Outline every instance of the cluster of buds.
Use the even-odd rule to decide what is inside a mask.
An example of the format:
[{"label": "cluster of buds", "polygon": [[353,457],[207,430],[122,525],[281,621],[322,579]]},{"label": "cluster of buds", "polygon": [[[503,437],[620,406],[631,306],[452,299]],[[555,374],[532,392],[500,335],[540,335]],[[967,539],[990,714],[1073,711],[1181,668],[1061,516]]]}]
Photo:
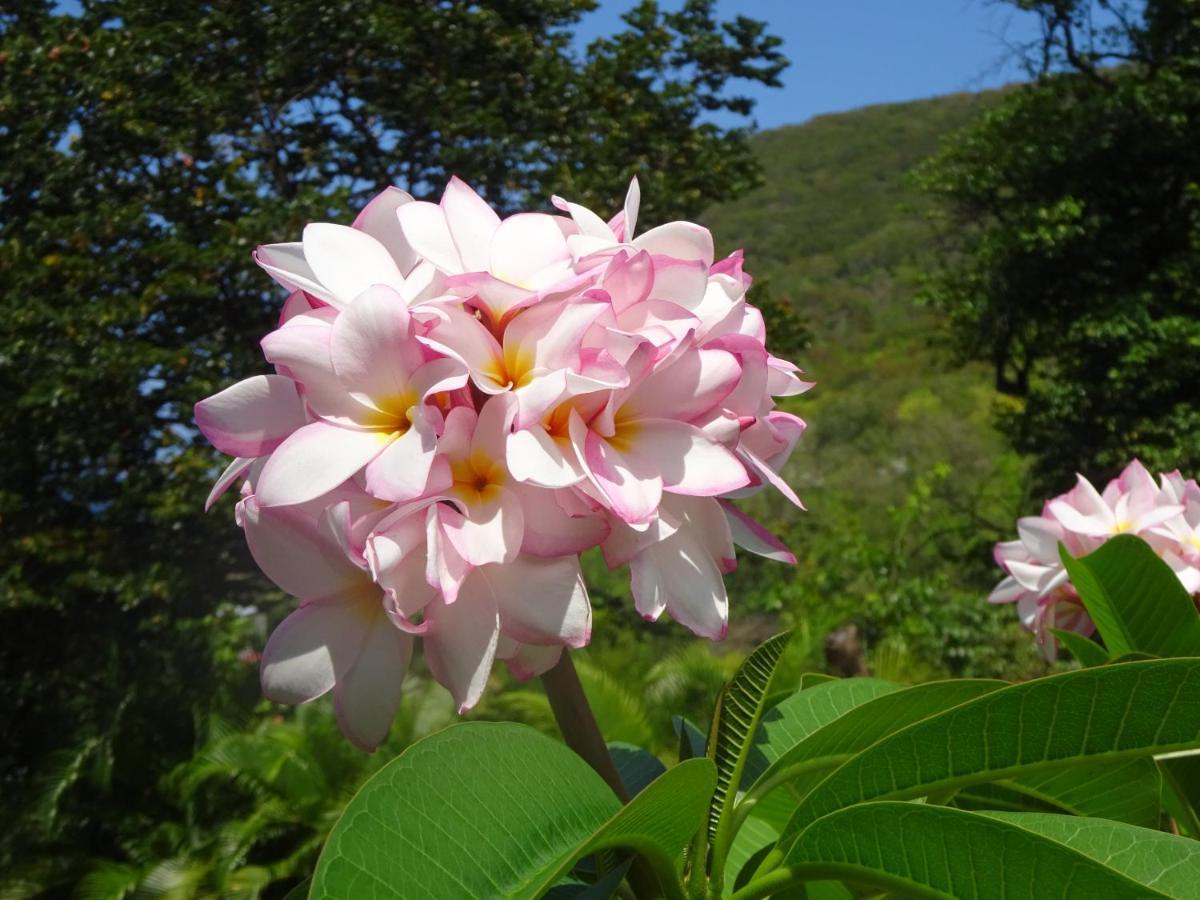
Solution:
[{"label": "cluster of buds", "polygon": [[1090,553],[1116,534],[1132,534],[1141,537],[1172,567],[1186,590],[1194,596],[1200,593],[1200,487],[1194,479],[1186,479],[1177,471],[1156,478],[1136,459],[1100,492],[1082,475],[1073,489],[1047,502],[1041,515],[1018,520],[1018,540],[996,544],[995,560],[1007,574],[988,598],[995,603],[1015,602],[1023,625],[1035,634],[1043,655],[1052,660],[1057,650],[1051,628],[1091,635],[1095,629],[1059,557],[1060,543],[1074,558]]},{"label": "cluster of buds", "polygon": [[387,735],[417,637],[430,671],[464,711],[479,701],[496,658],[522,679],[548,671],[565,648],[588,644],[592,617],[578,554],[598,546],[610,566],[628,565],[636,609],[649,620],[668,614],[700,636],[719,640],[727,631],[728,605],[722,576],[735,566],[734,545],[782,561],[795,562],[781,542],[729,501],[770,486],[800,504],[779,473],[805,427],[801,419],[776,409],[774,398],[808,390],[796,367],[767,353],[763,318],[745,297],[750,284],[740,252],[718,261],[708,229],[676,221],[636,234],[639,192],[634,181],[621,211],[607,221],[587,208],[554,197],[559,214],[521,213],[502,219],[465,183],[453,178],[438,203],[420,202],[392,187],[370,201],[351,226],[310,223],[299,242],[259,247],[254,258],[289,293],[277,327],[261,343],[274,373],[250,377],[197,404],[196,423],[216,448],[234,457],[208,502],[241,481],[236,518],[262,571],[300,604],[271,635],[260,661],[264,693],[282,702],[304,702],[332,691],[339,725],[355,744],[371,750]]}]

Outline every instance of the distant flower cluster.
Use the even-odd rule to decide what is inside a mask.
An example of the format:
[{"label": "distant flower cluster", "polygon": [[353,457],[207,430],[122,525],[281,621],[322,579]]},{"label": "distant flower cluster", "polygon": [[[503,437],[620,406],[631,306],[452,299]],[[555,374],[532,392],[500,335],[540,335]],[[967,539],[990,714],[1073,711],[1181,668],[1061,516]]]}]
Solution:
[{"label": "distant flower cluster", "polygon": [[1018,520],[1018,540],[999,543],[995,549],[995,560],[1007,574],[988,599],[996,603],[1015,602],[1023,625],[1035,634],[1044,656],[1054,658],[1057,644],[1049,629],[1056,628],[1091,635],[1095,629],[1058,555],[1060,542],[1075,558],[1091,552],[1116,534],[1134,534],[1146,540],[1175,571],[1185,589],[1193,595],[1200,593],[1200,487],[1194,479],[1185,479],[1178,471],[1161,475],[1158,480],[1136,459],[1100,493],[1082,475],[1073,489],[1047,502],[1041,515]]},{"label": "distant flower cluster", "polygon": [[341,729],[368,750],[383,740],[396,711],[416,636],[433,676],[450,690],[462,712],[478,701],[497,657],[520,678],[541,674],[556,663],[563,649],[589,643],[592,613],[577,554],[599,545],[609,566],[629,565],[636,609],[651,621],[665,612],[701,636],[721,639],[729,621],[723,575],[735,567],[734,544],[774,559],[795,562],[780,541],[728,502],[770,485],[800,504],[779,473],[806,425],[775,407],[774,398],[808,390],[796,367],[767,353],[762,315],[745,299],[750,283],[740,252],[716,262],[711,232],[690,222],[671,222],[635,236],[640,193],[634,181],[621,211],[607,222],[585,207],[553,198],[560,215],[522,212],[502,220],[467,184],[453,178],[437,205],[388,188],[351,225],[309,224],[300,242],[259,247],[255,260],[291,294],[262,348],[275,373],[247,378],[196,405],[196,423],[216,448],[236,457],[218,481],[208,504],[241,479],[237,518],[259,567],[301,605],[273,632],[261,658],[264,693],[281,702],[305,702],[332,690]]}]

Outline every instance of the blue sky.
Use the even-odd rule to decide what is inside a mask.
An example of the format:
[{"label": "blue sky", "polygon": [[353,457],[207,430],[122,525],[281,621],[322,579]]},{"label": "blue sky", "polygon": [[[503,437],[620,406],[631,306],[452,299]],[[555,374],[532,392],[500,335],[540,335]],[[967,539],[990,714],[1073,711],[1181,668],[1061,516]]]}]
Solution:
[{"label": "blue sky", "polygon": [[[783,51],[793,64],[783,73],[784,88],[747,91],[759,100],[755,115],[761,129],[800,122],[822,113],[843,111],[871,104],[908,100],[961,91],[974,91],[1024,79],[1006,44],[1031,40],[1037,34],[1034,17],[989,0],[726,0],[718,0],[718,11],[723,19],[741,14],[768,22],[770,31],[784,39]],[[586,18],[580,30],[581,42],[621,29],[620,14],[635,5],[634,0],[601,0],[599,9]],[[680,0],[661,0],[664,7],[677,9]]]}]

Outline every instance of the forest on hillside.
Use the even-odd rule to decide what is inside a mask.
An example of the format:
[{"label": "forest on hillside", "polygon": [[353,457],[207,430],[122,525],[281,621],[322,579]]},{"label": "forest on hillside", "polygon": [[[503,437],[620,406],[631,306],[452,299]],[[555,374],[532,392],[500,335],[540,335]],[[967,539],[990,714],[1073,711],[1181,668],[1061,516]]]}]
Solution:
[{"label": "forest on hillside", "polygon": [[[351,745],[328,697],[291,708],[261,696],[259,669],[268,637],[297,604],[244,536],[250,487],[204,502],[227,460],[193,405],[267,369],[259,341],[296,314],[321,317],[317,291],[258,268],[251,251],[296,240],[308,222],[361,223],[366,205],[392,185],[422,201],[450,195],[457,175],[499,219],[521,210],[589,218],[552,195],[596,211],[612,242],[628,245],[655,224],[690,219],[713,232],[704,276],[753,276],[745,301],[761,312],[770,358],[794,362],[815,387],[778,395],[775,410],[805,422],[794,452],[779,472],[804,506],[773,490],[740,499],[738,509],[779,539],[723,569],[729,609],[714,642],[676,606],[652,616],[631,601],[630,569],[598,545],[581,554],[590,645],[571,652],[587,699],[624,780],[699,754],[724,685],[758,644],[788,630],[772,684],[871,676],[866,685],[997,679],[1020,684],[1086,664],[1071,635],[1092,634],[1079,594],[1023,596],[1026,605],[986,601],[1011,571],[998,547],[1084,477],[1100,489],[1138,459],[1167,487],[1200,473],[1200,148],[1200,11],[1192,0],[1012,2],[1021,14],[1041,18],[1043,41],[1023,49],[1030,80],[998,91],[870,107],[760,133],[739,84],[776,86],[787,62],[765,22],[721,15],[712,0],[638,4],[616,32],[576,52],[571,38],[590,0],[360,4],[353,19],[316,0],[170,7],[138,0],[87,0],[76,10],[32,0],[0,10],[0,263],[5,324],[0,343],[0,586],[0,671],[9,694],[0,716],[0,898],[289,897],[312,876],[326,838],[359,788],[410,745],[457,722],[519,722],[557,740],[559,713],[539,683],[497,663],[468,703],[446,689],[445,663],[414,655],[395,717],[372,755]],[[1200,590],[1200,520],[1167,551],[1152,543],[1193,596]],[[641,212],[626,193],[636,175]]]}]

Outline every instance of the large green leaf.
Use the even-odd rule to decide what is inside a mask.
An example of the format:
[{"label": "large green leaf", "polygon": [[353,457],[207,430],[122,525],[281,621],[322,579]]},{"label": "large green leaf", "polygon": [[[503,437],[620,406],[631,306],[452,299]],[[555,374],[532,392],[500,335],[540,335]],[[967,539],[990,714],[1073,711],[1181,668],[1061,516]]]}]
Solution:
[{"label": "large green leaf", "polygon": [[1145,885],[1174,898],[1200,898],[1200,842],[1153,830],[1100,819],[1024,813],[985,813],[990,816],[1059,842]]},{"label": "large green leaf", "polygon": [[1109,655],[1105,648],[1095,641],[1076,632],[1063,629],[1051,628],[1051,632],[1054,636],[1072,655],[1081,666],[1088,667],[1104,664],[1109,661]]},{"label": "large green leaf", "polygon": [[850,759],[805,797],[785,829],[784,838],[794,837],[815,820],[838,809],[872,799],[917,797],[953,791],[968,785],[1026,776],[1077,763],[1119,762],[1132,758],[1200,746],[1200,658],[1134,662],[1075,671],[1003,688],[899,730]]},{"label": "large green leaf", "polygon": [[1200,755],[1186,754],[1158,760],[1158,765],[1164,776],[1167,789],[1164,793],[1164,805],[1177,824],[1181,832],[1195,839],[1200,839]]},{"label": "large green leaf", "polygon": [[330,836],[316,868],[311,898],[534,897],[557,883],[581,857],[610,847],[636,850],[654,867],[668,896],[679,895],[674,860],[703,824],[715,776],[710,760],[692,760],[666,772],[623,809],[603,780],[569,749],[524,726],[498,723],[471,723],[454,726],[415,744],[371,779],[351,802]]},{"label": "large green leaf", "polygon": [[[721,693],[714,716],[712,731],[708,743],[708,752],[716,767],[717,778],[709,813],[707,835],[712,847],[719,881],[720,864],[731,837],[732,794],[740,784],[750,749],[750,743],[759,725],[779,660],[790,638],[790,633],[783,633],[769,639],[758,647],[745,661]],[[719,882],[714,889],[720,890]]]},{"label": "large green leaf", "polygon": [[823,726],[842,716],[851,709],[884,694],[891,693],[900,689],[898,685],[880,679],[868,678],[851,678],[830,680],[792,694],[765,713],[747,759],[743,783],[752,784],[777,760]]},{"label": "large green leaf", "polygon": [[836,878],[921,897],[1020,900],[1072,900],[1111,900],[1168,896],[1138,882],[1125,873],[1063,843],[995,817],[920,803],[876,802],[852,806],[819,819],[801,832],[781,866],[734,895],[739,900],[767,896],[779,888],[797,881]]},{"label": "large green leaf", "polygon": [[667,770],[664,764],[655,756],[646,750],[623,742],[609,742],[608,750],[627,793],[631,797],[635,796]]},{"label": "large green leaf", "polygon": [[1162,777],[1152,758],[1142,757],[1114,763],[1106,761],[1028,774],[1011,779],[1003,783],[1034,798],[1043,800],[1075,815],[1109,819],[1148,828],[1158,827],[1161,811]]},{"label": "large green leaf", "polygon": [[[759,777],[751,791],[756,803],[775,784],[787,784],[797,800],[806,794],[811,786],[850,757],[899,729],[1006,686],[1006,681],[959,679],[929,683],[891,692],[881,691],[878,696],[846,710],[843,714],[820,727],[774,759]],[[839,683],[850,684],[857,679],[849,679]]]},{"label": "large green leaf", "polygon": [[1191,598],[1169,566],[1142,539],[1129,535],[1119,535],[1086,556],[1076,560],[1062,547],[1060,553],[1071,579],[1113,658],[1136,652],[1165,657],[1200,655],[1200,619]]}]

